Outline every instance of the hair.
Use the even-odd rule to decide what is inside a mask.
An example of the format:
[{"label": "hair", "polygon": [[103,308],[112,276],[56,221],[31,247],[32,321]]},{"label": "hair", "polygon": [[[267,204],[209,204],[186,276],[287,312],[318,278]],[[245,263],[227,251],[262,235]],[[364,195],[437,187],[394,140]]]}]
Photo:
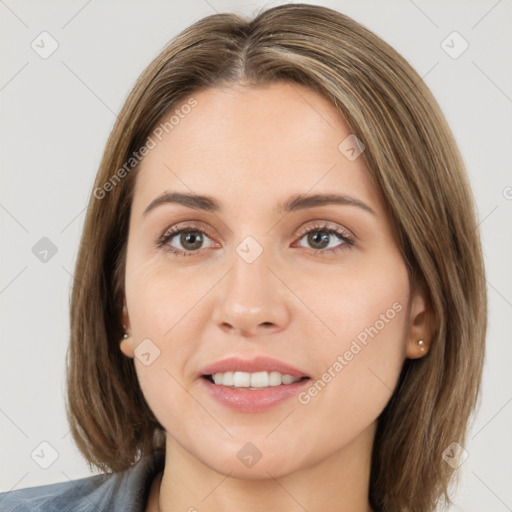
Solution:
[{"label": "hair", "polygon": [[216,14],[199,20],[176,36],[142,73],[127,98],[108,139],[90,197],[75,268],[75,276],[70,299],[70,343],[67,356],[67,412],[73,437],[89,465],[107,472],[124,470],[144,456],[165,447],[165,431],[148,406],[140,388],[132,359],[123,356],[118,346],[123,334],[122,311],[128,228],[139,154],[161,117],[204,87],[239,85],[260,86],[278,81],[303,85],[328,99],[342,115],[352,131],[367,147],[361,156],[372,179],[383,198],[412,282],[424,288],[433,320],[429,354],[419,359],[406,359],[394,393],[378,419],[371,466],[369,500],[374,511],[432,511],[441,499],[450,504],[449,490],[455,471],[442,458],[443,451],[454,441],[463,446],[471,416],[477,406],[483,361],[487,315],[487,301],[483,261],[474,201],[461,156],[448,125],[434,97],[421,78],[400,54],[364,26],[335,10],[306,4],[287,4],[261,11],[251,21],[236,14]]}]

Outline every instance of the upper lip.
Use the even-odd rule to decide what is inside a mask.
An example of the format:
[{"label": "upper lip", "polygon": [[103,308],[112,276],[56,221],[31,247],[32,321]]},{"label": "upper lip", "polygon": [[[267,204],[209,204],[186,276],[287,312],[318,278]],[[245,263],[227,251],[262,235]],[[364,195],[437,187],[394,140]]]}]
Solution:
[{"label": "upper lip", "polygon": [[296,378],[307,377],[309,376],[303,371],[276,359],[264,356],[259,356],[248,359],[243,359],[238,356],[232,356],[210,364],[203,368],[200,372],[200,376],[211,375],[217,373],[224,373],[230,371],[240,371],[249,373],[253,373],[265,371],[269,372],[274,371],[290,375]]}]

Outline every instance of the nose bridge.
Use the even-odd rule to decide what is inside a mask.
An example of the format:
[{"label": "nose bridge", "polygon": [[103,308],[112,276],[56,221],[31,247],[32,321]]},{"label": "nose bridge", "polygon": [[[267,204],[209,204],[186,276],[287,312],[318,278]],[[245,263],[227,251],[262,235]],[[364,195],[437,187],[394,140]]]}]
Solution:
[{"label": "nose bridge", "polygon": [[273,267],[273,260],[270,247],[270,238],[266,239],[267,247],[263,248],[263,238],[261,243],[251,236],[247,236],[234,250],[230,263],[231,270],[224,281],[216,303],[213,317],[218,326],[224,329],[235,331],[239,334],[253,335],[259,333],[283,329],[289,320],[289,311],[286,298],[283,294],[282,284],[268,267]]}]

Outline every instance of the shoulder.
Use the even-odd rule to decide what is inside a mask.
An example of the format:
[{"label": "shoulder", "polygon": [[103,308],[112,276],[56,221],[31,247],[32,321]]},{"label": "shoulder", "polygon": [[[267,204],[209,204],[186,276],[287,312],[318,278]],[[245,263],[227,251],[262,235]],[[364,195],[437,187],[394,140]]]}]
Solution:
[{"label": "shoulder", "polygon": [[16,490],[0,494],[0,512],[89,512],[93,510],[97,512],[103,511],[116,512],[142,512],[146,505],[147,499],[152,482],[157,473],[163,469],[164,461],[163,453],[159,452],[154,455],[144,457],[132,467],[119,473],[103,474],[70,481]]},{"label": "shoulder", "polygon": [[16,490],[0,494],[0,512],[36,512],[43,511],[47,512],[61,510],[81,510],[81,504],[91,498],[100,498],[104,500],[110,493],[112,487],[119,478],[119,474],[97,475],[77,480],[34,487]]}]

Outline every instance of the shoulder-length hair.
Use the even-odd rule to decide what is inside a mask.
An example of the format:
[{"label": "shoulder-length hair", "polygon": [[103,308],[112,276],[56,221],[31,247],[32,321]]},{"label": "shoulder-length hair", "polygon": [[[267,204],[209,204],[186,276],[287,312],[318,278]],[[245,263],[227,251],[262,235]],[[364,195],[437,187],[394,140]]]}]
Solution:
[{"label": "shoulder-length hair", "polygon": [[329,100],[345,118],[351,130],[367,147],[362,155],[370,175],[384,199],[411,281],[424,287],[435,321],[429,353],[421,359],[406,360],[395,392],[380,417],[373,449],[369,500],[375,511],[431,511],[443,496],[449,503],[448,491],[454,469],[443,460],[442,453],[453,441],[463,446],[470,417],[477,404],[482,368],[487,317],[487,302],[483,260],[473,198],[460,153],[445,118],[431,92],[407,61],[376,35],[347,16],[328,8],[303,4],[290,4],[264,10],[250,20],[234,14],[216,14],[200,20],[176,36],[142,73],[121,110],[106,146],[90,198],[77,258],[70,304],[71,337],[68,353],[67,390],[67,412],[75,442],[90,465],[107,472],[123,470],[145,455],[164,448],[165,432],[146,403],[131,360],[120,352],[125,263],[130,210],[138,163],[148,149],[151,134],[163,117],[181,104],[193,104],[193,93],[211,86],[236,84],[262,85],[275,81],[303,84]]}]

